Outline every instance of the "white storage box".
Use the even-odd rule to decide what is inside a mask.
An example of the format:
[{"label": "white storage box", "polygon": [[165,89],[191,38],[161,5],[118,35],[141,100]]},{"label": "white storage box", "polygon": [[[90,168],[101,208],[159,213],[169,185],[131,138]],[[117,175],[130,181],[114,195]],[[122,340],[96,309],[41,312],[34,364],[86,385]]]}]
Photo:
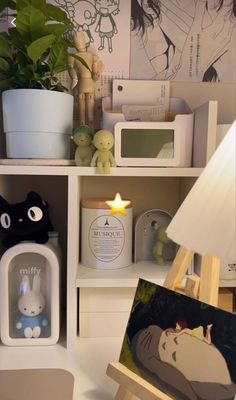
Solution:
[{"label": "white storage box", "polygon": [[130,313],[132,306],[136,288],[112,288],[105,287],[101,288],[80,288],[79,297],[79,308],[80,312],[79,317],[79,337],[123,337],[124,335]]},{"label": "white storage box", "polygon": [[126,121],[123,114],[118,112],[113,112],[109,107],[111,101],[107,98],[103,98],[103,113],[102,128],[114,131],[115,141],[114,152],[116,161],[119,166],[128,166],[179,167],[190,167],[192,162],[192,153],[193,131],[194,115],[184,100],[171,98],[170,103],[170,112],[177,113],[173,121],[155,122],[148,122]]}]

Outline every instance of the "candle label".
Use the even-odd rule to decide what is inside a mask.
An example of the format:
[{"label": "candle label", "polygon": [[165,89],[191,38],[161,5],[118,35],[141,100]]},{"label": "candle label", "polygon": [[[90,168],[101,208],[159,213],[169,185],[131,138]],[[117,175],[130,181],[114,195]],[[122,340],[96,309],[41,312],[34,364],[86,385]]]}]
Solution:
[{"label": "candle label", "polygon": [[91,251],[96,259],[105,262],[110,262],[118,258],[122,251],[124,247],[125,241],[125,232],[124,227],[122,223],[118,218],[114,216],[103,215],[94,219],[91,224],[89,230],[89,246]]}]

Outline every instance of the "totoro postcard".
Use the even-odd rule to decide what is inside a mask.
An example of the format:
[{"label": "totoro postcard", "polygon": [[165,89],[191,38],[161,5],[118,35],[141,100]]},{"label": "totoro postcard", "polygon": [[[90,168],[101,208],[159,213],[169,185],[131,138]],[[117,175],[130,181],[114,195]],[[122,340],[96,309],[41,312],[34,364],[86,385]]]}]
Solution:
[{"label": "totoro postcard", "polygon": [[140,279],[138,284],[125,335],[119,361],[128,368],[167,394],[178,400],[234,400],[236,396],[236,315],[222,310],[186,296],[144,280]]}]

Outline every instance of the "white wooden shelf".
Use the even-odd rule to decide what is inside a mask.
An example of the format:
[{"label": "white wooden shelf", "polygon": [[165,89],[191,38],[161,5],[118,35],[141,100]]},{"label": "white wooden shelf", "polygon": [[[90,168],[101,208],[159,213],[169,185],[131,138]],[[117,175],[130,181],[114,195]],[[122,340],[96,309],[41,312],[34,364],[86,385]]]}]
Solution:
[{"label": "white wooden shelf", "polygon": [[10,165],[1,163],[0,159],[0,169],[1,175],[51,175],[66,176],[109,176],[140,177],[144,176],[157,177],[197,177],[202,173],[203,168],[182,168],[168,167],[164,168],[148,167],[143,168],[137,167],[138,168],[130,167],[121,167],[111,168],[111,173],[108,175],[101,175],[97,174],[95,167],[80,167],[64,165],[44,165],[46,164],[38,165],[18,165],[14,164]]},{"label": "white wooden shelf", "polygon": [[76,285],[77,287],[86,288],[113,287],[113,288],[124,287],[128,287],[130,288],[138,286],[137,285],[139,277],[160,285],[163,285],[166,275],[169,270],[170,266],[161,266],[153,262],[141,261],[133,264],[131,266],[123,268],[110,270],[100,270],[79,265],[77,270]]},{"label": "white wooden shelf", "polygon": [[27,347],[23,346],[15,347],[11,347],[0,345],[0,370],[46,368],[60,368],[68,370],[73,374],[75,379],[73,400],[84,400],[113,399],[117,390],[118,385],[113,380],[106,376],[106,369],[109,362],[114,361],[118,361],[123,338],[111,338],[107,337],[106,339],[102,338],[77,338],[71,351],[67,349],[62,342],[52,346],[31,346]]}]

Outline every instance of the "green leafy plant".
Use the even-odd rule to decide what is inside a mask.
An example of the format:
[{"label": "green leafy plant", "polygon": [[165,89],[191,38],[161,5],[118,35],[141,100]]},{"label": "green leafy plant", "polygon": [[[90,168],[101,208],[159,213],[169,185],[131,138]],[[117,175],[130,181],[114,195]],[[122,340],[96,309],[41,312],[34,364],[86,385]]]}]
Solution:
[{"label": "green leafy plant", "polygon": [[84,61],[79,57],[74,54],[72,50],[70,55],[69,49],[75,47],[69,38],[73,27],[72,23],[68,18],[65,12],[58,7],[48,3],[46,0],[1,0],[0,7],[0,18],[4,18],[8,15],[15,19],[14,23],[15,27],[10,28],[7,32],[0,33],[0,92],[9,89],[25,88],[44,89],[60,91],[66,90],[59,81],[57,74],[67,70],[68,66],[68,59],[69,55],[76,58],[87,67]]}]

